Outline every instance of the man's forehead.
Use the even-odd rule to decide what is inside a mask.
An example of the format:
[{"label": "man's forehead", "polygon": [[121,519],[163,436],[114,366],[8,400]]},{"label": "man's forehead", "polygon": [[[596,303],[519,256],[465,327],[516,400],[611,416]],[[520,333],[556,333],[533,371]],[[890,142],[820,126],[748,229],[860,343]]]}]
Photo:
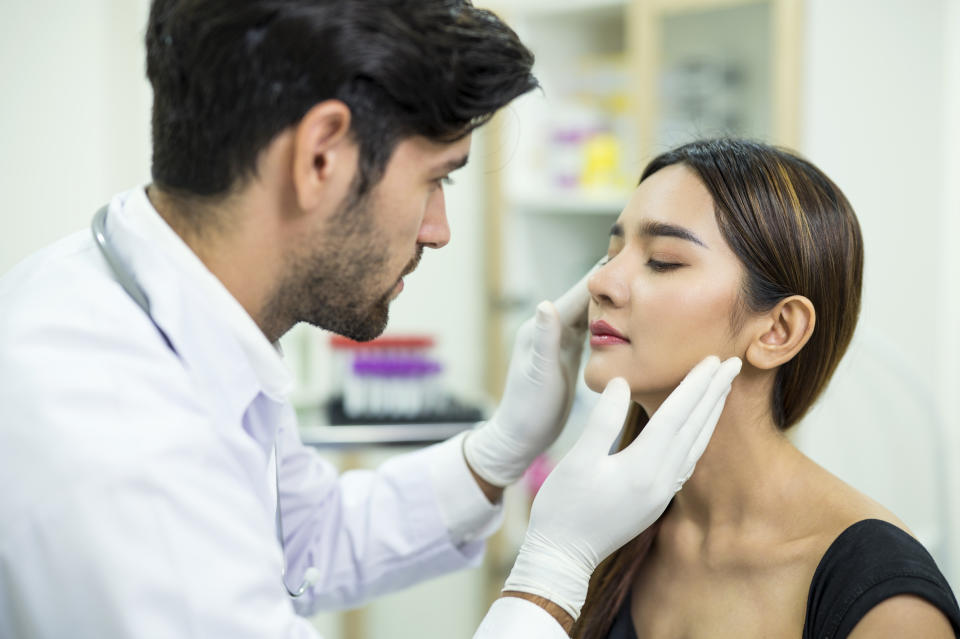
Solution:
[{"label": "man's forehead", "polygon": [[467,161],[471,143],[472,134],[468,134],[462,138],[452,142],[438,142],[422,136],[411,136],[401,141],[398,145],[395,155],[409,161],[417,161],[426,165],[429,169],[444,172],[449,172],[462,167]]}]

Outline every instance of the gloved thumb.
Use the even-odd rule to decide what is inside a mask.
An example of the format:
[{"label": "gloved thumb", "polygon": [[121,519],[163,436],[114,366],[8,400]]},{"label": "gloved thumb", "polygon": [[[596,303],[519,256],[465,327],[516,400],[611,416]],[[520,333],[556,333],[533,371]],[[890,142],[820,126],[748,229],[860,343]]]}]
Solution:
[{"label": "gloved thumb", "polygon": [[629,385],[623,378],[617,377],[609,382],[591,413],[583,433],[571,452],[577,455],[583,455],[589,458],[597,458],[608,455],[614,441],[622,429],[631,403],[631,397]]},{"label": "gloved thumb", "polygon": [[554,302],[554,306],[562,323],[567,326],[581,330],[585,330],[587,321],[587,312],[590,296],[588,288],[588,281],[597,267],[595,266],[574,285],[570,289]]},{"label": "gloved thumb", "polygon": [[562,327],[557,313],[552,303],[548,301],[544,301],[537,305],[533,339],[533,364],[540,376],[556,366],[559,356]]}]

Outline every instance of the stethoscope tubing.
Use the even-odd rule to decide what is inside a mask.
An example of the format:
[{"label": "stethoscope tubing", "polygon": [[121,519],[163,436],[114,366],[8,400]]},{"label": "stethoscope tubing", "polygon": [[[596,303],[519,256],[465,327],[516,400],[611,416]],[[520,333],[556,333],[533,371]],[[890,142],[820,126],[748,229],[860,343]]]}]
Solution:
[{"label": "stethoscope tubing", "polygon": [[[127,268],[120,256],[108,241],[106,230],[106,220],[109,206],[103,206],[94,215],[91,225],[91,230],[95,242],[117,281],[126,292],[148,317],[162,337],[169,349],[180,359],[179,354],[169,338],[152,316],[149,298],[137,282],[131,271]],[[313,569],[308,569],[306,577],[297,590],[291,590],[286,581],[286,570],[285,547],[280,504],[279,477],[280,454],[276,441],[274,446],[275,458],[276,486],[276,528],[282,556],[281,567],[281,581],[289,596],[296,598],[304,594],[315,580],[310,578]]]}]

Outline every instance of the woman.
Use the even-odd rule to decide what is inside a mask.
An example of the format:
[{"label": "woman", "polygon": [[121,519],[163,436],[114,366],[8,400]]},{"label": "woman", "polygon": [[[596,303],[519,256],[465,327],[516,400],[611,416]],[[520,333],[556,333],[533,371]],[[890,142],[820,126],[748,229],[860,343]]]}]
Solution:
[{"label": "woman", "polygon": [[894,514],[839,480],[800,453],[782,433],[801,419],[827,384],[852,337],[859,312],[863,257],[862,240],[855,214],[841,191],[816,167],[791,153],[753,142],[716,140],[691,143],[655,158],[645,170],[637,189],[612,230],[607,261],[590,279],[591,354],[585,373],[587,384],[597,391],[616,375],[627,378],[635,402],[620,444],[629,444],[683,375],[707,354],[742,358],[744,368],[734,383],[713,438],[692,475],[659,521],[597,569],[573,637],[632,639],[696,637],[960,637],[960,609],[935,562]]}]

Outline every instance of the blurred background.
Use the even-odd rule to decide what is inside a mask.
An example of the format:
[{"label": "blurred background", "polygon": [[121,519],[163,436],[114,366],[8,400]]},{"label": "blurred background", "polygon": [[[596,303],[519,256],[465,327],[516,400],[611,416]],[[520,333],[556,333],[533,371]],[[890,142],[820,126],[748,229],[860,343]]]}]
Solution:
[{"label": "blurred background", "polygon": [[[535,52],[543,90],[516,101],[476,136],[470,166],[456,173],[446,195],[453,240],[444,251],[429,252],[393,307],[387,335],[398,339],[374,351],[360,351],[310,327],[297,327],[282,340],[298,381],[295,398],[307,440],[342,468],[370,467],[397,453],[464,428],[497,400],[515,332],[539,300],[557,296],[605,252],[606,237],[646,161],[660,151],[691,138],[721,134],[748,136],[798,149],[828,173],[844,190],[858,213],[867,246],[864,303],[857,337],[825,396],[791,436],[799,447],[836,474],[897,512],[931,550],[956,590],[960,587],[960,255],[955,245],[960,237],[960,0],[491,0],[485,4],[509,22]],[[116,192],[149,182],[151,94],[144,76],[143,36],[148,0],[88,0],[84,2],[0,0],[4,18],[0,31],[0,191],[3,195],[0,274],[34,250],[89,223],[94,211]],[[492,539],[484,564],[346,613],[320,614],[314,621],[327,638],[469,636],[502,584],[524,530],[534,479],[507,491],[505,528]],[[550,454],[555,459],[569,444],[594,397],[582,384],[568,430]],[[376,430],[381,425],[417,421],[417,416],[436,422],[432,430]],[[333,397],[343,412],[334,420],[325,408]],[[337,420],[362,426],[330,426]]]}]

